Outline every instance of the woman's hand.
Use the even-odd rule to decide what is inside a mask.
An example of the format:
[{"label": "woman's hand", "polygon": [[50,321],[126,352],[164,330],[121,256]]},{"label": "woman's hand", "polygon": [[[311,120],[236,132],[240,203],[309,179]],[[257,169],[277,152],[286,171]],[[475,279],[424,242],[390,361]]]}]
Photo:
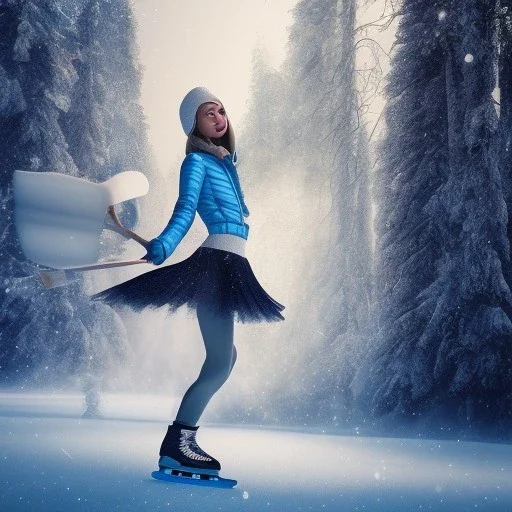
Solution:
[{"label": "woman's hand", "polygon": [[166,248],[164,242],[158,238],[154,238],[156,239],[151,240],[147,248],[147,254],[142,258],[156,265],[160,265],[166,260],[168,256]]}]

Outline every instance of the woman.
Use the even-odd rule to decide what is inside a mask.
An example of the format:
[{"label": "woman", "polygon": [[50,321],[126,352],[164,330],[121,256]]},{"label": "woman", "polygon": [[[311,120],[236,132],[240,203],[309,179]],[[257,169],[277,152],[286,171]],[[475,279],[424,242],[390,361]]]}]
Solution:
[{"label": "woman", "polygon": [[160,235],[150,242],[145,259],[157,265],[161,264],[172,254],[191,226],[197,210],[210,235],[188,259],[144,274],[93,296],[112,305],[127,305],[136,310],[166,306],[172,311],[183,305],[196,311],[206,351],[206,358],[198,378],[186,392],[174,422],[169,427],[161,446],[159,464],[161,468],[192,468],[215,472],[221,469],[219,462],[200,448],[196,442],[197,422],[211,398],[227,379],[236,361],[236,350],[233,343],[234,321],[243,322],[279,321],[284,319],[280,312],[285,307],[268,295],[258,282],[245,255],[245,248],[249,227],[243,220],[249,215],[236,170],[236,157],[234,133],[222,102],[203,86],[191,90],[184,98],[180,107],[180,120],[187,136],[186,155],[180,170],[179,196],[169,223]]}]

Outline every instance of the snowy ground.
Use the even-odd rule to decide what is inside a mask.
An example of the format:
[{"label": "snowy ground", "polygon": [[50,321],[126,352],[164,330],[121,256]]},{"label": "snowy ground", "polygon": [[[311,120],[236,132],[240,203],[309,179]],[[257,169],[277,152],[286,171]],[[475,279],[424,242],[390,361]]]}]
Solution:
[{"label": "snowy ground", "polygon": [[229,490],[170,484],[151,479],[150,474],[156,467],[158,447],[166,427],[166,400],[141,396],[110,396],[106,401],[103,419],[81,419],[81,398],[74,396],[0,393],[0,433],[2,446],[0,462],[0,508],[1,512],[22,511],[151,511],[155,510],[208,512],[213,511],[385,511],[512,511],[512,445],[339,436],[252,427],[205,425],[200,429],[198,439],[201,445],[222,461],[223,476],[238,479],[238,487]]}]

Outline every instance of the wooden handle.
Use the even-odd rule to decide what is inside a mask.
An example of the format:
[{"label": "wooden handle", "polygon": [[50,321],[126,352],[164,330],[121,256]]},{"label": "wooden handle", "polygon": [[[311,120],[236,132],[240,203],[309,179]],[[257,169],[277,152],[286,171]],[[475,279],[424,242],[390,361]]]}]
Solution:
[{"label": "wooden handle", "polygon": [[66,269],[54,270],[50,269],[46,270],[40,270],[39,273],[41,279],[45,287],[50,289],[66,285],[78,278],[81,272],[95,270],[106,269],[134,265],[149,262],[141,258],[140,260],[117,261],[113,261]]},{"label": "wooden handle", "polygon": [[114,225],[110,224],[105,224],[105,228],[113,231],[125,237],[133,240],[137,242],[145,248],[149,245],[149,241],[146,240],[127,228],[123,226],[118,217],[115,211],[114,206],[109,206],[107,211],[109,215],[112,219],[114,221]]},{"label": "wooden handle", "polygon": [[63,270],[67,272],[74,272],[78,271],[80,272],[85,271],[106,269],[120,267],[135,265],[143,263],[150,263],[144,259],[140,259],[138,260],[114,261],[100,263],[79,267],[75,267],[64,269]]}]

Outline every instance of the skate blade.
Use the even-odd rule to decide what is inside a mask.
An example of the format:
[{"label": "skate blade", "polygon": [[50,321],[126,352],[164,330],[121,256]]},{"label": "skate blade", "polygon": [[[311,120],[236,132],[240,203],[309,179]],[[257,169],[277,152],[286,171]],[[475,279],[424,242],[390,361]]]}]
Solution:
[{"label": "skate blade", "polygon": [[160,470],[152,472],[151,476],[155,479],[173,483],[194,485],[224,488],[234,488],[237,484],[237,480],[227,479],[218,476],[195,472],[190,472],[176,469],[166,468],[161,468]]}]

